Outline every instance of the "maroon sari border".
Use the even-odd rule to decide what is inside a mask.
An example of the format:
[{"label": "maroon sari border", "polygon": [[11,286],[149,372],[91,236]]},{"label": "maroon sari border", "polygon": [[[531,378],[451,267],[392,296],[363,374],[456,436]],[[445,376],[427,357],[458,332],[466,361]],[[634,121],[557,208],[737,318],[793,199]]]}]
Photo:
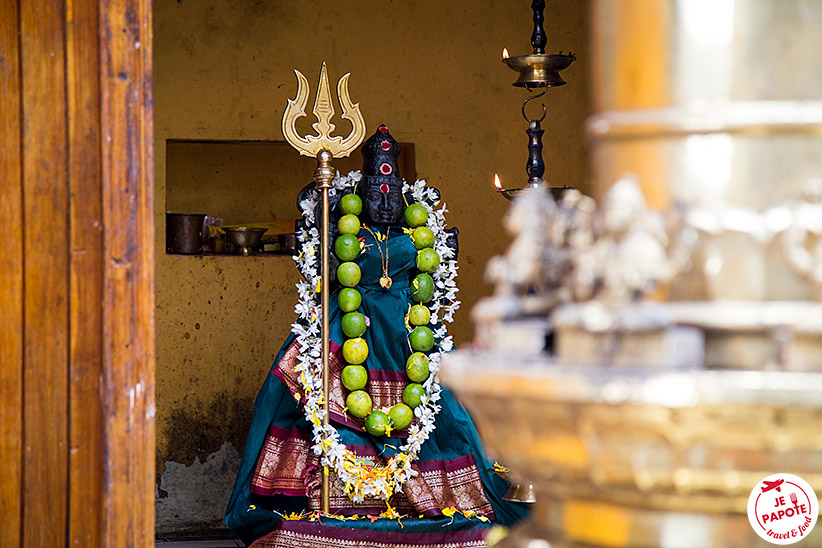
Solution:
[{"label": "maroon sari border", "polygon": [[382,456],[374,446],[370,445],[349,444],[345,446],[359,457],[376,458],[382,458]]},{"label": "maroon sari border", "polygon": [[[287,387],[293,396],[299,396],[298,402],[305,406],[306,399],[298,380],[298,376],[294,368],[294,355],[297,342],[293,341],[281,359],[272,368],[270,373]],[[362,419],[348,417],[344,412],[344,394],[334,392],[335,388],[332,385],[331,405],[329,411],[330,419],[337,424],[358,431],[364,431]],[[407,381],[404,371],[397,371],[377,369],[369,369],[369,383],[373,382],[379,385],[403,383]],[[332,374],[343,367],[341,355],[342,346],[333,341],[329,341],[332,361]],[[408,437],[408,428],[393,431],[391,438],[403,440]],[[338,397],[343,399],[338,401]],[[418,419],[414,419],[415,424]]]},{"label": "maroon sari border", "polygon": [[[329,414],[331,421],[354,430],[363,432],[365,431],[363,426],[364,422],[361,418],[356,420],[351,418],[346,415],[342,415],[330,409]],[[385,440],[396,439],[405,439],[409,437],[408,429],[407,428],[400,430],[392,430],[391,437],[389,438],[384,438]]]},{"label": "maroon sari border", "polygon": [[[288,357],[288,354],[292,347],[296,346],[298,343],[295,339],[285,351],[281,359],[272,365],[271,373],[280,380],[288,387],[290,388],[289,383],[280,366],[281,362]],[[338,360],[342,360],[342,346],[332,340],[329,343],[330,354]],[[304,403],[305,399],[304,395],[301,395],[300,401]]]},{"label": "maroon sari border", "polygon": [[[289,383],[288,383],[285,375],[279,367],[275,366],[270,373],[281,381],[284,385],[290,389]],[[303,404],[305,401],[305,397],[302,395],[299,401]],[[292,395],[294,394],[292,391]],[[295,400],[296,402],[296,397]]]},{"label": "maroon sari border", "polygon": [[420,460],[414,461],[420,472],[442,471],[449,472],[470,467],[477,467],[475,460],[472,455],[466,455],[448,460],[442,459]]},{"label": "maroon sari border", "polygon": [[262,496],[283,495],[297,497],[308,497],[307,489],[270,488],[270,489],[252,485],[249,492]]},{"label": "maroon sari border", "polygon": [[364,431],[362,420],[359,424],[356,420],[350,418],[346,415],[340,414],[332,410],[329,410],[329,416],[330,420],[336,423],[358,431]]},{"label": "maroon sari border", "polygon": [[404,383],[409,382],[404,369],[400,371],[381,369],[373,369],[369,368],[368,371],[370,381],[385,382],[400,382]]},{"label": "maroon sari border", "polygon": [[282,440],[287,440],[294,437],[297,437],[310,444],[310,439],[307,432],[305,432],[295,427],[289,430],[270,423],[268,432],[269,436]]},{"label": "maroon sari border", "polygon": [[[488,532],[486,528],[473,528],[468,530],[454,531],[439,533],[410,533],[348,528],[345,531],[345,540],[364,542],[376,542],[383,545],[430,545],[477,541],[483,541]],[[340,527],[331,526],[318,523],[285,519],[277,529],[292,531],[302,534],[333,539],[340,538]]]},{"label": "maroon sari border", "polygon": [[356,515],[361,516],[365,516],[372,515],[376,516],[382,513],[386,510],[385,505],[381,506],[361,506],[340,508],[334,508],[333,505],[330,509],[330,513],[345,516],[352,516]]}]

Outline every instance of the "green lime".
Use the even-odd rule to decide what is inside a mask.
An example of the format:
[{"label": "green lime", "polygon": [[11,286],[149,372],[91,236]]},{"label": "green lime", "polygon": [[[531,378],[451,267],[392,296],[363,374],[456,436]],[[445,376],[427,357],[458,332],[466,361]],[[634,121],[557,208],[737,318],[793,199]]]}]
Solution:
[{"label": "green lime", "polygon": [[354,287],[359,283],[361,276],[361,272],[359,266],[353,262],[342,262],[337,269],[337,278],[341,285],[348,287]]},{"label": "green lime", "polygon": [[426,303],[432,299],[434,292],[434,282],[432,277],[426,273],[420,273],[412,281],[412,291],[411,295],[414,300],[419,303]]},{"label": "green lime", "polygon": [[405,404],[412,408],[418,407],[421,403],[421,398],[424,393],[424,389],[422,385],[417,383],[410,383],[404,388],[402,399]]},{"label": "green lime", "polygon": [[369,350],[367,343],[363,338],[352,338],[345,341],[342,351],[343,356],[347,363],[356,365],[364,362],[368,356]]},{"label": "green lime", "polygon": [[341,377],[342,383],[347,390],[352,391],[363,389],[366,385],[368,378],[367,369],[361,365],[348,365],[342,370]]},{"label": "green lime", "polygon": [[431,315],[429,309],[425,305],[417,304],[412,306],[409,314],[409,322],[413,325],[425,325],[429,323]]},{"label": "green lime", "polygon": [[406,365],[406,373],[410,380],[414,382],[423,382],[428,377],[430,372],[429,367],[429,360],[427,356],[421,352],[414,352],[408,359]]},{"label": "green lime", "polygon": [[344,214],[359,215],[362,210],[362,200],[358,195],[354,194],[348,194],[342,197],[340,204],[341,209]]},{"label": "green lime", "polygon": [[350,214],[346,214],[341,217],[338,222],[338,229],[341,234],[348,234],[355,235],[359,233],[360,227],[360,223],[359,218],[355,215]]},{"label": "green lime", "polygon": [[432,248],[426,248],[419,251],[416,258],[416,263],[418,270],[425,272],[433,273],[437,268],[439,266],[440,260],[438,253]]},{"label": "green lime", "polygon": [[338,304],[340,309],[345,312],[351,312],[357,310],[361,304],[362,299],[360,294],[356,289],[350,288],[342,288],[338,294]]},{"label": "green lime", "polygon": [[346,406],[350,414],[356,417],[361,418],[366,417],[371,412],[372,406],[372,401],[368,393],[362,390],[355,390],[357,391],[350,392],[346,399]]},{"label": "green lime", "polygon": [[379,410],[375,410],[366,417],[364,426],[367,432],[373,436],[381,436],[385,435],[387,428],[390,424],[390,417],[384,412]]},{"label": "green lime", "polygon": [[400,430],[407,428],[410,424],[414,417],[412,409],[404,403],[400,403],[395,405],[390,409],[389,414],[393,428]]},{"label": "green lime", "polygon": [[364,315],[359,312],[351,312],[344,315],[341,322],[342,331],[347,337],[352,338],[360,337],[366,331],[366,320]]},{"label": "green lime", "polygon": [[425,326],[417,326],[409,335],[409,340],[413,350],[425,352],[431,350],[434,344],[434,338],[432,330]]},{"label": "green lime", "polygon": [[342,234],[335,240],[335,252],[338,258],[343,261],[354,261],[360,253],[360,243],[356,236],[352,234]]},{"label": "green lime", "polygon": [[411,227],[418,227],[424,225],[427,221],[428,217],[428,213],[424,206],[420,204],[411,204],[406,209],[404,213],[404,218],[407,224]]},{"label": "green lime", "polygon": [[432,247],[435,239],[432,231],[426,227],[419,227],[414,229],[411,237],[414,244],[417,249],[422,249]]}]

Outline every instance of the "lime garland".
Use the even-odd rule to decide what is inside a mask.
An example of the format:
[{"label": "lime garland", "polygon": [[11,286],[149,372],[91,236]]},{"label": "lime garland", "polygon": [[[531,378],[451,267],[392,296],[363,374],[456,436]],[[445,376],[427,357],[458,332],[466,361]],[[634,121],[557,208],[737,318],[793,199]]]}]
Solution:
[{"label": "lime garland", "polygon": [[[384,236],[361,223],[358,217],[362,210],[362,199],[354,193],[342,197],[340,204],[343,214],[338,223],[339,235],[335,243],[335,253],[342,262],[339,266],[337,280],[346,288],[338,294],[338,306],[344,313],[341,327],[348,339],[343,343],[342,353],[347,364],[342,372],[342,383],[349,393],[346,399],[346,410],[355,417],[365,419],[365,431],[374,436],[390,436],[393,429],[406,429],[411,423],[414,416],[412,409],[419,407],[424,390],[422,384],[430,374],[430,361],[426,354],[434,346],[434,334],[427,325],[431,319],[430,310],[424,304],[433,298],[434,282],[430,274],[435,272],[441,260],[433,247],[435,238],[432,231],[424,225],[428,218],[428,211],[419,204],[411,204],[404,212],[405,221],[413,230],[408,231],[417,250],[416,266],[421,272],[412,281],[412,299],[418,303],[410,307],[405,317],[406,327],[409,323],[415,326],[407,337],[413,352],[406,362],[406,374],[412,382],[404,388],[401,403],[394,404],[389,410],[374,409],[370,395],[364,390],[368,380],[367,369],[362,365],[367,359],[369,351],[368,344],[362,337],[367,328],[367,319],[358,309],[362,300],[358,291],[354,288],[360,281],[359,267],[353,261],[360,255],[360,242],[356,238],[361,228],[370,233],[380,255],[382,268],[381,287],[390,289],[388,238],[390,227]],[[380,246],[380,241],[385,242],[385,253]]]},{"label": "lime garland", "polygon": [[[372,461],[359,457],[339,441],[339,433],[333,425],[323,426],[321,360],[320,305],[318,297],[320,278],[318,263],[320,239],[313,214],[319,199],[315,191],[299,204],[307,225],[298,235],[301,246],[299,255],[294,257],[305,280],[297,284],[299,298],[295,311],[302,321],[292,325],[299,351],[296,367],[305,397],[305,417],[313,426],[313,451],[320,457],[322,466],[333,469],[346,494],[356,503],[371,497],[386,500],[399,491],[406,480],[416,475],[411,465],[417,459],[421,446],[435,428],[435,418],[441,407],[437,403],[441,396],[438,373],[441,353],[453,349],[453,342],[444,324],[453,321],[453,315],[459,306],[455,279],[457,272],[454,250],[447,244],[444,215],[447,210],[444,205],[438,209],[439,197],[435,190],[426,187],[424,181],[417,181],[412,185],[403,182],[403,195],[411,194],[414,202],[424,208],[427,215],[424,226],[433,234],[433,244],[422,248],[432,250],[440,260],[435,266],[422,265],[432,273],[421,273],[431,278],[433,289],[428,309],[430,325],[442,321],[435,331],[424,325],[409,326],[410,314],[406,317],[410,337],[420,327],[430,331],[436,345],[427,356],[428,373],[422,383],[412,383],[422,387],[418,404],[413,407],[413,414],[418,420],[408,427],[408,440],[384,466],[376,466]],[[372,419],[371,435],[389,435],[392,427],[400,427],[403,422],[391,419],[391,411],[371,410],[363,416],[375,415],[379,420]],[[362,176],[358,170],[342,178],[338,173],[332,184],[331,195],[353,188]],[[349,332],[355,334],[363,327],[358,319],[350,321],[356,327]],[[427,347],[428,336],[410,338],[413,350],[414,339],[426,340],[419,348]],[[358,389],[349,392],[346,405],[351,408],[349,400]],[[343,290],[350,289],[360,281],[358,275],[355,282]],[[347,358],[360,359],[349,351]],[[351,337],[345,343],[358,339],[365,341],[359,337]],[[419,354],[426,355],[418,349],[412,356]],[[358,266],[352,261],[343,261],[351,265]],[[408,414],[395,412],[396,417]],[[350,385],[357,387],[362,381]],[[348,265],[344,269],[355,270]]]}]

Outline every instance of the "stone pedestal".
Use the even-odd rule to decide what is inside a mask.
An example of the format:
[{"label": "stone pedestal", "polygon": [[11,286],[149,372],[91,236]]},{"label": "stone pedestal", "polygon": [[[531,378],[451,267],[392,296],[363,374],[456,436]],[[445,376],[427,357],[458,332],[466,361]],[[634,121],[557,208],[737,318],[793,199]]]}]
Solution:
[{"label": "stone pedestal", "polygon": [[672,320],[680,325],[696,328],[705,334],[705,367],[713,369],[756,369],[822,372],[822,304],[808,301],[713,301],[673,303],[667,304]]},{"label": "stone pedestal", "polygon": [[673,324],[670,312],[665,304],[648,302],[621,307],[615,310],[609,310],[596,301],[590,303],[565,305],[555,310],[551,317],[551,323],[555,331],[555,352],[558,359],[566,363],[584,365],[605,365],[621,367],[683,368],[701,368],[704,361],[704,333],[697,328]]}]

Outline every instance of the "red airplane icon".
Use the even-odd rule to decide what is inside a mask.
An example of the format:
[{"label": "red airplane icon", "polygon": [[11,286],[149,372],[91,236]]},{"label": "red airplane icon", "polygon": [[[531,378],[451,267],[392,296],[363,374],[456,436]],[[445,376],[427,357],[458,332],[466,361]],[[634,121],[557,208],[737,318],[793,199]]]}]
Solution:
[{"label": "red airplane icon", "polygon": [[764,493],[773,489],[775,489],[779,492],[781,492],[781,488],[780,486],[784,483],[784,479],[780,479],[776,481],[770,481],[764,480],[765,486],[761,487],[762,492]]}]

